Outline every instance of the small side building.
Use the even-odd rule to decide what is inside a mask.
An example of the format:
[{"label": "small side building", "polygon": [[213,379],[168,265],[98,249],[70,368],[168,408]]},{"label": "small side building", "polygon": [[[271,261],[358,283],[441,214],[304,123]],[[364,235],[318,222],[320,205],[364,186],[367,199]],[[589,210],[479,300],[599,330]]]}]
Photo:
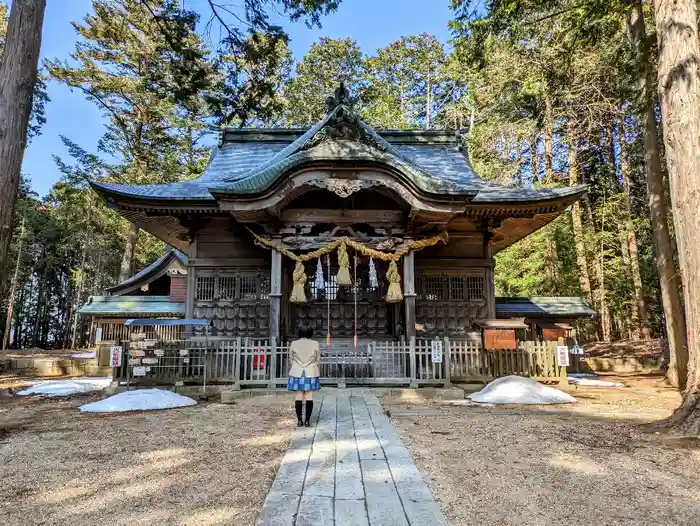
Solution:
[{"label": "small side building", "polygon": [[[90,344],[110,344],[128,338],[128,331],[123,322],[130,318],[158,318],[163,319],[184,318],[186,311],[187,285],[187,256],[172,248],[150,265],[121,283],[105,290],[104,295],[90,297],[87,303],[80,308],[79,314],[92,317],[90,340]],[[182,330],[176,327],[168,327],[167,330]],[[177,339],[178,335],[173,334],[170,339]]]},{"label": "small side building", "polygon": [[590,318],[596,315],[596,311],[592,309],[586,299],[581,297],[496,297],[496,316],[500,319],[509,319],[514,318],[523,319],[528,328],[527,340],[556,341],[561,337],[575,342],[576,336],[575,322],[583,318]]}]

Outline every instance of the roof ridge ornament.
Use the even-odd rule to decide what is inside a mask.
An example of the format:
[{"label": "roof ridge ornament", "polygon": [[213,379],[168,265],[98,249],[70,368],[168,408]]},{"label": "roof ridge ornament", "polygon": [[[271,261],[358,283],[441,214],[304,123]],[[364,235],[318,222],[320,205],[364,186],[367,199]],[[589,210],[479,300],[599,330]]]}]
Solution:
[{"label": "roof ridge ornament", "polygon": [[349,90],[347,88],[344,81],[340,81],[339,86],[334,90],[334,94],[326,98],[326,108],[328,113],[332,112],[336,108],[342,105],[351,108],[354,102],[350,96]]}]

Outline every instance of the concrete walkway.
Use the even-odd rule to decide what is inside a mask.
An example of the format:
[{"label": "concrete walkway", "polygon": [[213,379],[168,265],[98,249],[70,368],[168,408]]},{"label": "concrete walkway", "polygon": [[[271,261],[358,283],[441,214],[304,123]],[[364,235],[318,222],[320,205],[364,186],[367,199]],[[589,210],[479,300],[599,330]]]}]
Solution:
[{"label": "concrete walkway", "polygon": [[446,521],[408,452],[384,413],[376,396],[362,391],[342,390],[325,394],[322,399],[317,396],[314,412],[315,427],[297,429],[266,499],[256,526],[419,526],[447,525]]}]

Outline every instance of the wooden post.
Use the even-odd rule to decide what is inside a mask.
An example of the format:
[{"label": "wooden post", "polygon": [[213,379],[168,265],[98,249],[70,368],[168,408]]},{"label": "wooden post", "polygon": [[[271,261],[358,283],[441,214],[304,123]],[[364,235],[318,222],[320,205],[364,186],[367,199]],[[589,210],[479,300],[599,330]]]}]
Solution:
[{"label": "wooden post", "polygon": [[278,375],[277,372],[277,339],[274,337],[270,337],[270,376],[268,384],[268,387],[272,389],[276,387],[275,381]]},{"label": "wooden post", "polygon": [[[196,257],[197,246],[196,241],[191,241],[188,247],[187,276],[186,307],[186,319],[193,319],[196,297],[196,268],[194,265],[194,261]],[[191,338],[193,334],[193,327],[185,327],[184,332],[185,339]]]},{"label": "wooden post", "polygon": [[234,356],[233,379],[233,383],[232,390],[240,390],[240,366],[241,362],[240,360],[241,354],[242,338],[239,336],[235,341]]},{"label": "wooden post", "polygon": [[405,317],[405,334],[406,338],[410,338],[415,337],[416,333],[415,300],[416,295],[415,290],[415,281],[414,277],[415,273],[414,252],[411,251],[403,257],[403,274]]},{"label": "wooden post", "polygon": [[451,378],[451,356],[450,341],[448,336],[444,336],[444,345],[443,358],[445,374],[444,375],[444,387],[452,387]]},{"label": "wooden post", "polygon": [[281,295],[281,278],[282,266],[281,253],[275,250],[271,250],[271,268],[269,302],[270,302],[269,323],[269,334],[270,342],[280,340]]},{"label": "wooden post", "polygon": [[415,336],[411,336],[409,340],[410,375],[411,374],[410,384],[409,387],[412,388],[417,388],[418,386],[417,374],[416,351],[416,340]]},{"label": "wooden post", "polygon": [[491,319],[496,319],[495,296],[494,269],[494,262],[491,251],[490,241],[492,234],[487,231],[484,235],[484,246],[483,250],[484,254],[484,258],[489,262],[485,269],[485,291],[487,303],[487,317]]}]

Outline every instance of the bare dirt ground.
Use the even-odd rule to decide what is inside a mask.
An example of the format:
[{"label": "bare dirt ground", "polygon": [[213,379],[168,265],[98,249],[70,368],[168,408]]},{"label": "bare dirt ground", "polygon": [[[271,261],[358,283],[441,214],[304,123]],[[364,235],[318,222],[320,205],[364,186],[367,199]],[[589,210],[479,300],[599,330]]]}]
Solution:
[{"label": "bare dirt ground", "polygon": [[591,356],[605,358],[661,358],[666,348],[667,344],[666,340],[659,339],[645,341],[631,340],[622,340],[610,342],[595,342],[584,345],[583,350]]},{"label": "bare dirt ground", "polygon": [[249,525],[253,524],[269,488],[294,427],[287,398],[268,396],[244,399],[234,406],[210,403],[175,410],[105,415],[79,413],[76,406],[97,399],[100,395],[85,395],[66,400],[21,399],[5,394],[0,403],[0,509],[0,524],[14,525]]},{"label": "bare dirt ground", "polygon": [[451,524],[518,525],[635,524],[700,525],[700,493],[697,489],[697,474],[700,470],[700,441],[696,439],[672,439],[649,430],[644,424],[668,416],[681,400],[678,393],[664,386],[658,377],[617,377],[631,387],[620,389],[567,388],[580,401],[569,406],[515,407],[456,407],[440,401],[413,403],[383,398],[382,403],[405,440],[425,478]]},{"label": "bare dirt ground", "polygon": [[60,349],[46,350],[38,348],[28,348],[26,349],[14,349],[0,350],[0,358],[70,358],[71,355],[81,351],[74,349]]}]

